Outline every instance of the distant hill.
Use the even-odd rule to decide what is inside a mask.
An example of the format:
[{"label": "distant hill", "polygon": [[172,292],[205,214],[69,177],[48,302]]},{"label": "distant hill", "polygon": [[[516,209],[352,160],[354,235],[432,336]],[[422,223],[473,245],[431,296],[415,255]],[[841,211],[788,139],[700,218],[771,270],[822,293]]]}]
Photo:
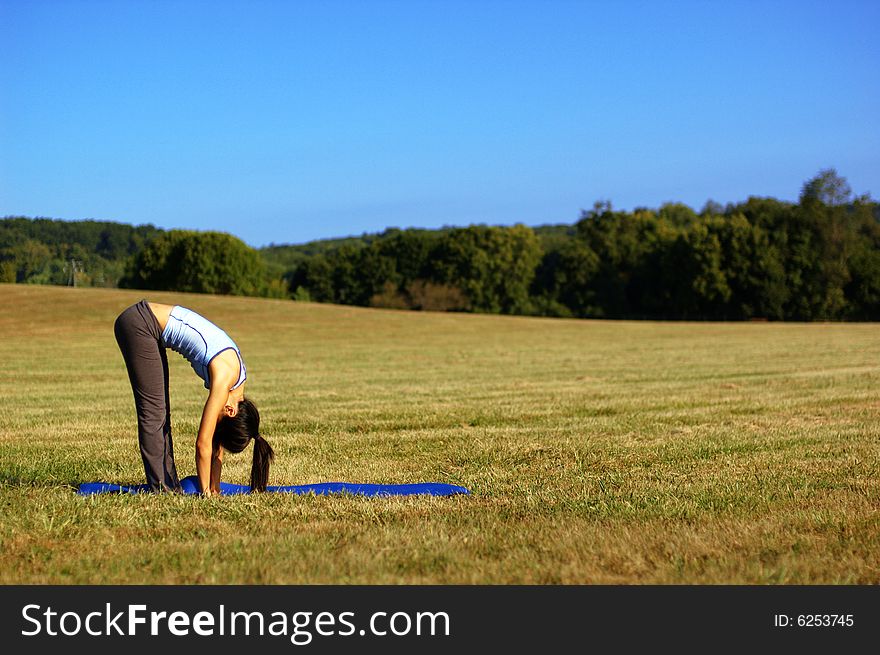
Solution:
[{"label": "distant hill", "polygon": [[[260,295],[306,301],[391,308],[521,314],[582,318],[720,320],[880,320],[880,206],[867,195],[856,195],[835,169],[825,169],[803,184],[797,203],[756,196],[723,206],[710,200],[698,213],[684,203],[669,202],[655,209],[614,210],[610,202],[598,202],[573,224],[446,227],[435,229],[389,229],[373,233],[252,249],[232,235],[93,221],[66,221],[10,217],[0,220],[0,282],[96,286],[144,285],[138,288]],[[249,282],[243,286],[243,262],[248,262]]]},{"label": "distant hill", "polygon": [[[59,284],[73,284],[75,267],[77,286],[117,287],[130,257],[136,253],[150,240],[165,231],[150,224],[134,226],[120,222],[91,220],[71,221],[59,219],[8,216],[0,219],[0,282]],[[396,227],[379,232],[345,237],[314,240],[300,244],[273,244],[257,249],[271,270],[278,278],[317,255],[327,255],[344,247],[360,248],[404,232]],[[554,250],[574,233],[574,225],[543,225],[533,228],[545,250]],[[446,233],[451,227],[433,229],[409,229],[405,231],[426,235]]]},{"label": "distant hill", "polygon": [[115,287],[123,273],[127,260],[157,234],[162,231],[152,225],[134,226],[115,222],[87,220],[81,221],[68,221],[46,218],[6,217],[0,220],[0,282],[56,284],[73,284],[84,286]]},{"label": "distant hill", "polygon": [[[404,231],[422,234],[440,234],[450,231],[451,227],[433,229],[411,228],[404,230],[392,228],[376,233],[365,233],[360,236],[354,236],[316,240],[301,244],[274,244],[259,249],[268,263],[286,270],[292,269],[314,256],[330,254],[344,246],[357,247],[367,246],[374,242],[389,238]],[[545,251],[558,249],[560,244],[575,234],[575,226],[571,224],[553,224],[537,226],[532,228],[542,245]]]}]

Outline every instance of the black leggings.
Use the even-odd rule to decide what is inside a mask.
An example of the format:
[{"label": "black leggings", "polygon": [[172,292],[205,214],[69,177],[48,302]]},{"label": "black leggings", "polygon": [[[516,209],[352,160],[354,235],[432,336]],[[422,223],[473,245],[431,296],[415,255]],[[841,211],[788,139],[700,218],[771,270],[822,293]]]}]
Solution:
[{"label": "black leggings", "polygon": [[174,460],[171,430],[168,366],[166,353],[159,324],[145,299],[123,311],[116,320],[114,327],[115,336],[125,362],[134,396],[138,426],[138,439],[147,482],[152,491],[180,491],[180,485]]}]

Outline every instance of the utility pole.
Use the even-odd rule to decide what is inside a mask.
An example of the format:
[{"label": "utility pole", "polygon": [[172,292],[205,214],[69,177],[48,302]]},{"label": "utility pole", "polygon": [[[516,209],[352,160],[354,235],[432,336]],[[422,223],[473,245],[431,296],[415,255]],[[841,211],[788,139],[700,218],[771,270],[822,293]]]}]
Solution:
[{"label": "utility pole", "polygon": [[65,269],[69,272],[68,281],[68,286],[76,287],[76,277],[77,273],[82,273],[83,269],[82,262],[78,260],[74,259],[70,259],[70,263],[65,265]]}]

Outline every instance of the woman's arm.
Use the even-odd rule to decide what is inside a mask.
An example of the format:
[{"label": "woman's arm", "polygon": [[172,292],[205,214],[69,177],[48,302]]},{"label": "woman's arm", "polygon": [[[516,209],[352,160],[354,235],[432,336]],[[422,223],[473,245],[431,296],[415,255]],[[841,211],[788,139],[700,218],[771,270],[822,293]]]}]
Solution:
[{"label": "woman's arm", "polygon": [[233,416],[236,409],[229,405],[230,399],[230,388],[238,381],[240,364],[237,355],[231,350],[225,350],[209,362],[210,390],[203,412],[196,442],[196,466],[201,490],[203,494],[219,493],[219,487],[222,464],[222,447],[218,444],[215,452],[213,439],[217,424],[225,415]]},{"label": "woman's arm", "polygon": [[[196,442],[196,470],[202,492],[207,495],[211,494],[212,468],[212,462],[214,458],[213,437],[217,423],[220,419],[228,394],[221,385],[212,384],[209,395],[203,410]],[[217,479],[219,486],[219,470],[218,468]]]}]

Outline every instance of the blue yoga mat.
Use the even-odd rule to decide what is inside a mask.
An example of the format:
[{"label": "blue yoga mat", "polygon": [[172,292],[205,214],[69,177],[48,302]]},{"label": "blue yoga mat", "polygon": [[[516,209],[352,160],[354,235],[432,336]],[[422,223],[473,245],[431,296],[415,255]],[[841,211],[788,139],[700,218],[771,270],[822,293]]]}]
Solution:
[{"label": "blue yoga mat", "polygon": [[[267,492],[323,495],[344,493],[367,496],[398,496],[419,495],[448,496],[470,493],[465,487],[442,483],[386,484],[370,484],[335,482],[302,485],[284,486],[267,486]],[[77,493],[81,495],[91,495],[103,493],[127,493],[131,494],[148,492],[148,485],[122,485],[98,482],[80,484]],[[220,482],[220,495],[237,495],[251,493],[250,486]],[[200,488],[196,476],[190,476],[180,480],[184,494],[199,494]]]}]

